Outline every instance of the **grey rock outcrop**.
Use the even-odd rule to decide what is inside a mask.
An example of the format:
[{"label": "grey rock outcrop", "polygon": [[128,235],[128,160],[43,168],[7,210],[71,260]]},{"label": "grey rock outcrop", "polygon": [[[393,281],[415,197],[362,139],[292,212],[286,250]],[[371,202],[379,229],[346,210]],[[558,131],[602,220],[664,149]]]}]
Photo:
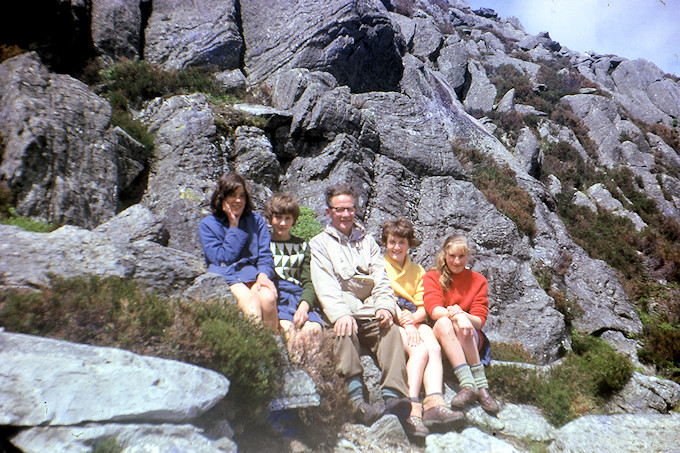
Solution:
[{"label": "grey rock outcrop", "polygon": [[237,453],[237,446],[230,438],[223,438],[216,440],[210,439],[199,429],[191,425],[161,424],[127,424],[110,423],[102,425],[88,424],[75,427],[68,426],[60,427],[38,427],[25,430],[12,438],[12,443],[26,453],[52,453],[56,451],[84,452],[92,451],[93,445],[102,448],[122,448],[122,451],[148,452],[157,451],[189,451],[197,453]]},{"label": "grey rock outcrop", "polygon": [[153,2],[153,9],[145,34],[146,40],[144,50],[144,58],[167,69],[181,69],[192,66],[213,65],[222,70],[240,68],[244,43],[239,30],[236,4],[234,0],[162,0]]},{"label": "grey rock outcrop", "polygon": [[4,366],[0,404],[0,422],[4,425],[34,426],[39,425],[73,425],[86,421],[133,421],[137,420],[175,422],[187,421],[209,409],[227,394],[229,381],[218,373],[180,362],[143,356],[112,348],[100,348],[27,335],[0,332],[0,358]]},{"label": "grey rock outcrop", "polygon": [[94,0],[91,7],[91,35],[96,51],[101,55],[108,57],[112,63],[125,59],[134,60],[139,57],[140,41],[142,30],[142,16],[140,8],[140,1],[130,0]]},{"label": "grey rock outcrop", "polygon": [[196,277],[205,271],[205,266],[202,260],[193,255],[144,240],[139,240],[129,243],[120,242],[121,234],[117,234],[112,237],[102,233],[98,233],[72,226],[64,226],[50,233],[33,233],[24,231],[14,226],[0,225],[0,253],[3,257],[0,267],[0,273],[4,285],[37,287],[48,284],[52,274],[66,278],[85,275],[114,276],[137,279],[163,294],[177,294],[190,285]]},{"label": "grey rock outcrop", "polygon": [[632,377],[624,387],[608,401],[605,407],[606,413],[623,414],[652,414],[656,413],[667,414],[671,408],[676,407],[680,399],[680,385],[672,381],[658,378],[654,376],[648,376],[635,371]]},{"label": "grey rock outcrop", "polygon": [[195,94],[187,96],[176,96],[165,100],[158,98],[148,105],[138,116],[149,126],[149,131],[155,134],[155,161],[150,171],[146,190],[141,201],[158,216],[169,231],[170,237],[169,246],[195,254],[202,250],[197,232],[198,221],[210,213],[207,202],[217,180],[221,174],[228,171],[226,147],[230,144],[215,142],[216,129],[213,111],[203,94]]},{"label": "grey rock outcrop", "polygon": [[332,0],[321,2],[313,0],[299,0],[295,2],[284,0],[249,0],[240,2],[245,44],[245,69],[251,82],[257,84],[281,69],[305,68],[329,72],[343,85],[348,86],[354,92],[396,90],[403,71],[401,60],[401,49],[403,45],[382,3],[378,0],[359,2],[347,0]]},{"label": "grey rock outcrop", "polygon": [[680,443],[680,418],[679,414],[661,415],[649,415],[635,414],[631,415],[603,416],[593,415],[581,417],[567,424],[558,431],[555,440],[547,449],[551,452],[571,452],[582,451],[585,445],[594,451],[610,452],[669,451],[675,451]]},{"label": "grey rock outcrop", "polygon": [[0,63],[0,134],[5,138],[4,154],[0,163],[0,177],[6,180],[16,195],[16,209],[19,214],[59,224],[67,223],[90,228],[114,216],[118,207],[119,194],[127,188],[120,183],[129,185],[142,170],[146,157],[141,146],[120,129],[111,127],[111,107],[106,100],[96,95],[83,83],[69,76],[51,73],[40,61],[36,53],[27,53]]},{"label": "grey rock outcrop", "polygon": [[164,246],[168,245],[169,234],[165,226],[149,209],[142,205],[136,204],[118,214],[116,217],[96,227],[93,231],[97,233],[102,233],[108,235],[111,239],[126,243],[132,242],[140,240],[154,242]]},{"label": "grey rock outcrop", "polygon": [[511,444],[484,432],[477,428],[472,427],[464,429],[461,433],[455,432],[451,432],[444,434],[433,434],[426,437],[426,452],[431,453],[465,453],[471,451],[492,451],[502,453],[519,453],[520,451]]}]

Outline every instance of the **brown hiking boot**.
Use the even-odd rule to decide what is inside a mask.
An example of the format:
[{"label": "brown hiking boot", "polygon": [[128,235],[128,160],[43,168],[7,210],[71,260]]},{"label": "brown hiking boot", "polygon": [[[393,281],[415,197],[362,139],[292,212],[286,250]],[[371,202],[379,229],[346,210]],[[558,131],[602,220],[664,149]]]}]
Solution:
[{"label": "brown hiking boot", "polygon": [[470,387],[462,387],[456,395],[452,398],[451,403],[451,408],[460,410],[471,404],[477,400],[478,396],[474,389]]},{"label": "brown hiking boot", "polygon": [[421,417],[411,415],[407,418],[403,424],[404,430],[407,436],[411,437],[422,438],[426,437],[429,433],[429,429],[424,425]]},{"label": "brown hiking boot", "polygon": [[449,426],[458,423],[464,419],[464,415],[462,412],[449,409],[445,404],[443,396],[440,394],[432,394],[425,397],[423,405],[424,410],[422,418],[424,425],[429,428],[436,426]]},{"label": "brown hiking boot", "polygon": [[464,414],[459,411],[451,409],[445,406],[436,406],[424,411],[423,420],[424,425],[429,428],[436,426],[448,426],[456,424],[464,420]]},{"label": "brown hiking boot", "polygon": [[478,398],[480,406],[487,412],[496,415],[500,410],[499,404],[490,393],[488,388],[481,388],[478,392]]},{"label": "brown hiking boot", "polygon": [[364,401],[361,401],[353,407],[353,416],[355,422],[363,424],[369,427],[386,413],[385,408],[382,404],[376,405],[372,405]]}]

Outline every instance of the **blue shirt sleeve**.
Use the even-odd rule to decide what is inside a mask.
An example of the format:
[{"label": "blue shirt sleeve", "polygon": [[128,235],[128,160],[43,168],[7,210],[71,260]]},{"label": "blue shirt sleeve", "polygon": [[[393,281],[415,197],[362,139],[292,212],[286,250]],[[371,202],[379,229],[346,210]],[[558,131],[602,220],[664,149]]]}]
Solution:
[{"label": "blue shirt sleeve", "polygon": [[255,214],[256,222],[257,220],[258,240],[257,266],[258,273],[263,273],[273,280],[274,278],[274,261],[270,246],[271,238],[269,230],[263,218],[259,215]]}]

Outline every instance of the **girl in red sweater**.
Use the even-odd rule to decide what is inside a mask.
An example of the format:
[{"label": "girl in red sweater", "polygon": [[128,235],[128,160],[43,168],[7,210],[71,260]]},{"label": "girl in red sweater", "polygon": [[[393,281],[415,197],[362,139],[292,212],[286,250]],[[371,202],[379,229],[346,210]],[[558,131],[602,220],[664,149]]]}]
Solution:
[{"label": "girl in red sweater", "polygon": [[499,405],[489,391],[488,384],[478,350],[482,340],[481,330],[488,316],[487,282],[486,277],[465,267],[470,256],[470,246],[466,236],[458,234],[447,238],[437,255],[434,269],[428,271],[423,278],[424,292],[423,298],[425,309],[435,322],[433,330],[443,350],[453,367],[460,384],[460,390],[450,403],[453,409],[462,409],[478,400],[483,409],[494,414],[500,410]]}]

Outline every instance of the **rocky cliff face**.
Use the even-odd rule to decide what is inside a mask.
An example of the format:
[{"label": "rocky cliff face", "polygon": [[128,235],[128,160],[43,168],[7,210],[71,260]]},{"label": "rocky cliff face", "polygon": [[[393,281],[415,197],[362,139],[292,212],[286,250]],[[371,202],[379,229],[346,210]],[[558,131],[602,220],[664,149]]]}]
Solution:
[{"label": "rocky cliff face", "polygon": [[[378,232],[383,220],[403,214],[413,221],[422,242],[413,255],[427,267],[445,237],[455,231],[467,232],[478,248],[472,267],[489,279],[490,315],[485,331],[493,342],[519,343],[541,363],[551,363],[570,345],[570,328],[608,338],[640,334],[642,324],[616,273],[605,262],[590,256],[572,237],[557,211],[557,199],[573,189],[547,166],[553,145],[568,145],[591,172],[629,170],[635,186],[666,217],[680,222],[680,161],[677,144],[677,119],[680,114],[680,83],[648,62],[572,51],[551,40],[548,34],[528,35],[516,19],[500,19],[490,11],[473,12],[464,1],[383,2],[258,0],[224,1],[156,0],[138,3],[91,0],[85,19],[82,4],[70,2],[74,27],[65,33],[78,37],[86,23],[90,27],[91,51],[104,63],[140,57],[170,70],[212,64],[226,77],[240,79],[250,92],[267,93],[270,106],[240,106],[244,111],[267,118],[266,127],[242,127],[226,137],[216,125],[218,114],[207,96],[196,94],[159,98],[144,104],[134,115],[155,134],[155,156],[148,166],[141,145],[120,129],[111,126],[110,104],[77,78],[53,72],[39,53],[24,54],[0,63],[0,174],[15,194],[18,214],[91,229],[113,218],[123,208],[122,195],[148,174],[139,203],[163,223],[137,235],[119,226],[104,225],[93,232],[65,227],[43,243],[10,228],[3,239],[2,282],[8,285],[33,285],[44,281],[49,272],[112,274],[147,279],[152,286],[179,295],[200,277],[201,250],[195,233],[217,175],[234,169],[252,181],[257,205],[261,206],[271,192],[285,189],[323,217],[322,191],[328,184],[342,180],[354,183],[361,192],[358,215],[371,231]],[[467,149],[512,172],[514,181],[528,196],[534,231],[528,232],[500,211],[477,185]],[[575,188],[573,203],[629,218],[639,231],[646,226],[617,185]],[[536,279],[536,268],[550,271],[553,287],[575,304],[567,319],[550,291]],[[554,95],[548,80],[559,80],[573,88]],[[635,358],[635,342],[610,342]],[[84,246],[77,254],[67,252],[77,235]],[[71,259],[54,264],[49,257],[60,253]]]}]

